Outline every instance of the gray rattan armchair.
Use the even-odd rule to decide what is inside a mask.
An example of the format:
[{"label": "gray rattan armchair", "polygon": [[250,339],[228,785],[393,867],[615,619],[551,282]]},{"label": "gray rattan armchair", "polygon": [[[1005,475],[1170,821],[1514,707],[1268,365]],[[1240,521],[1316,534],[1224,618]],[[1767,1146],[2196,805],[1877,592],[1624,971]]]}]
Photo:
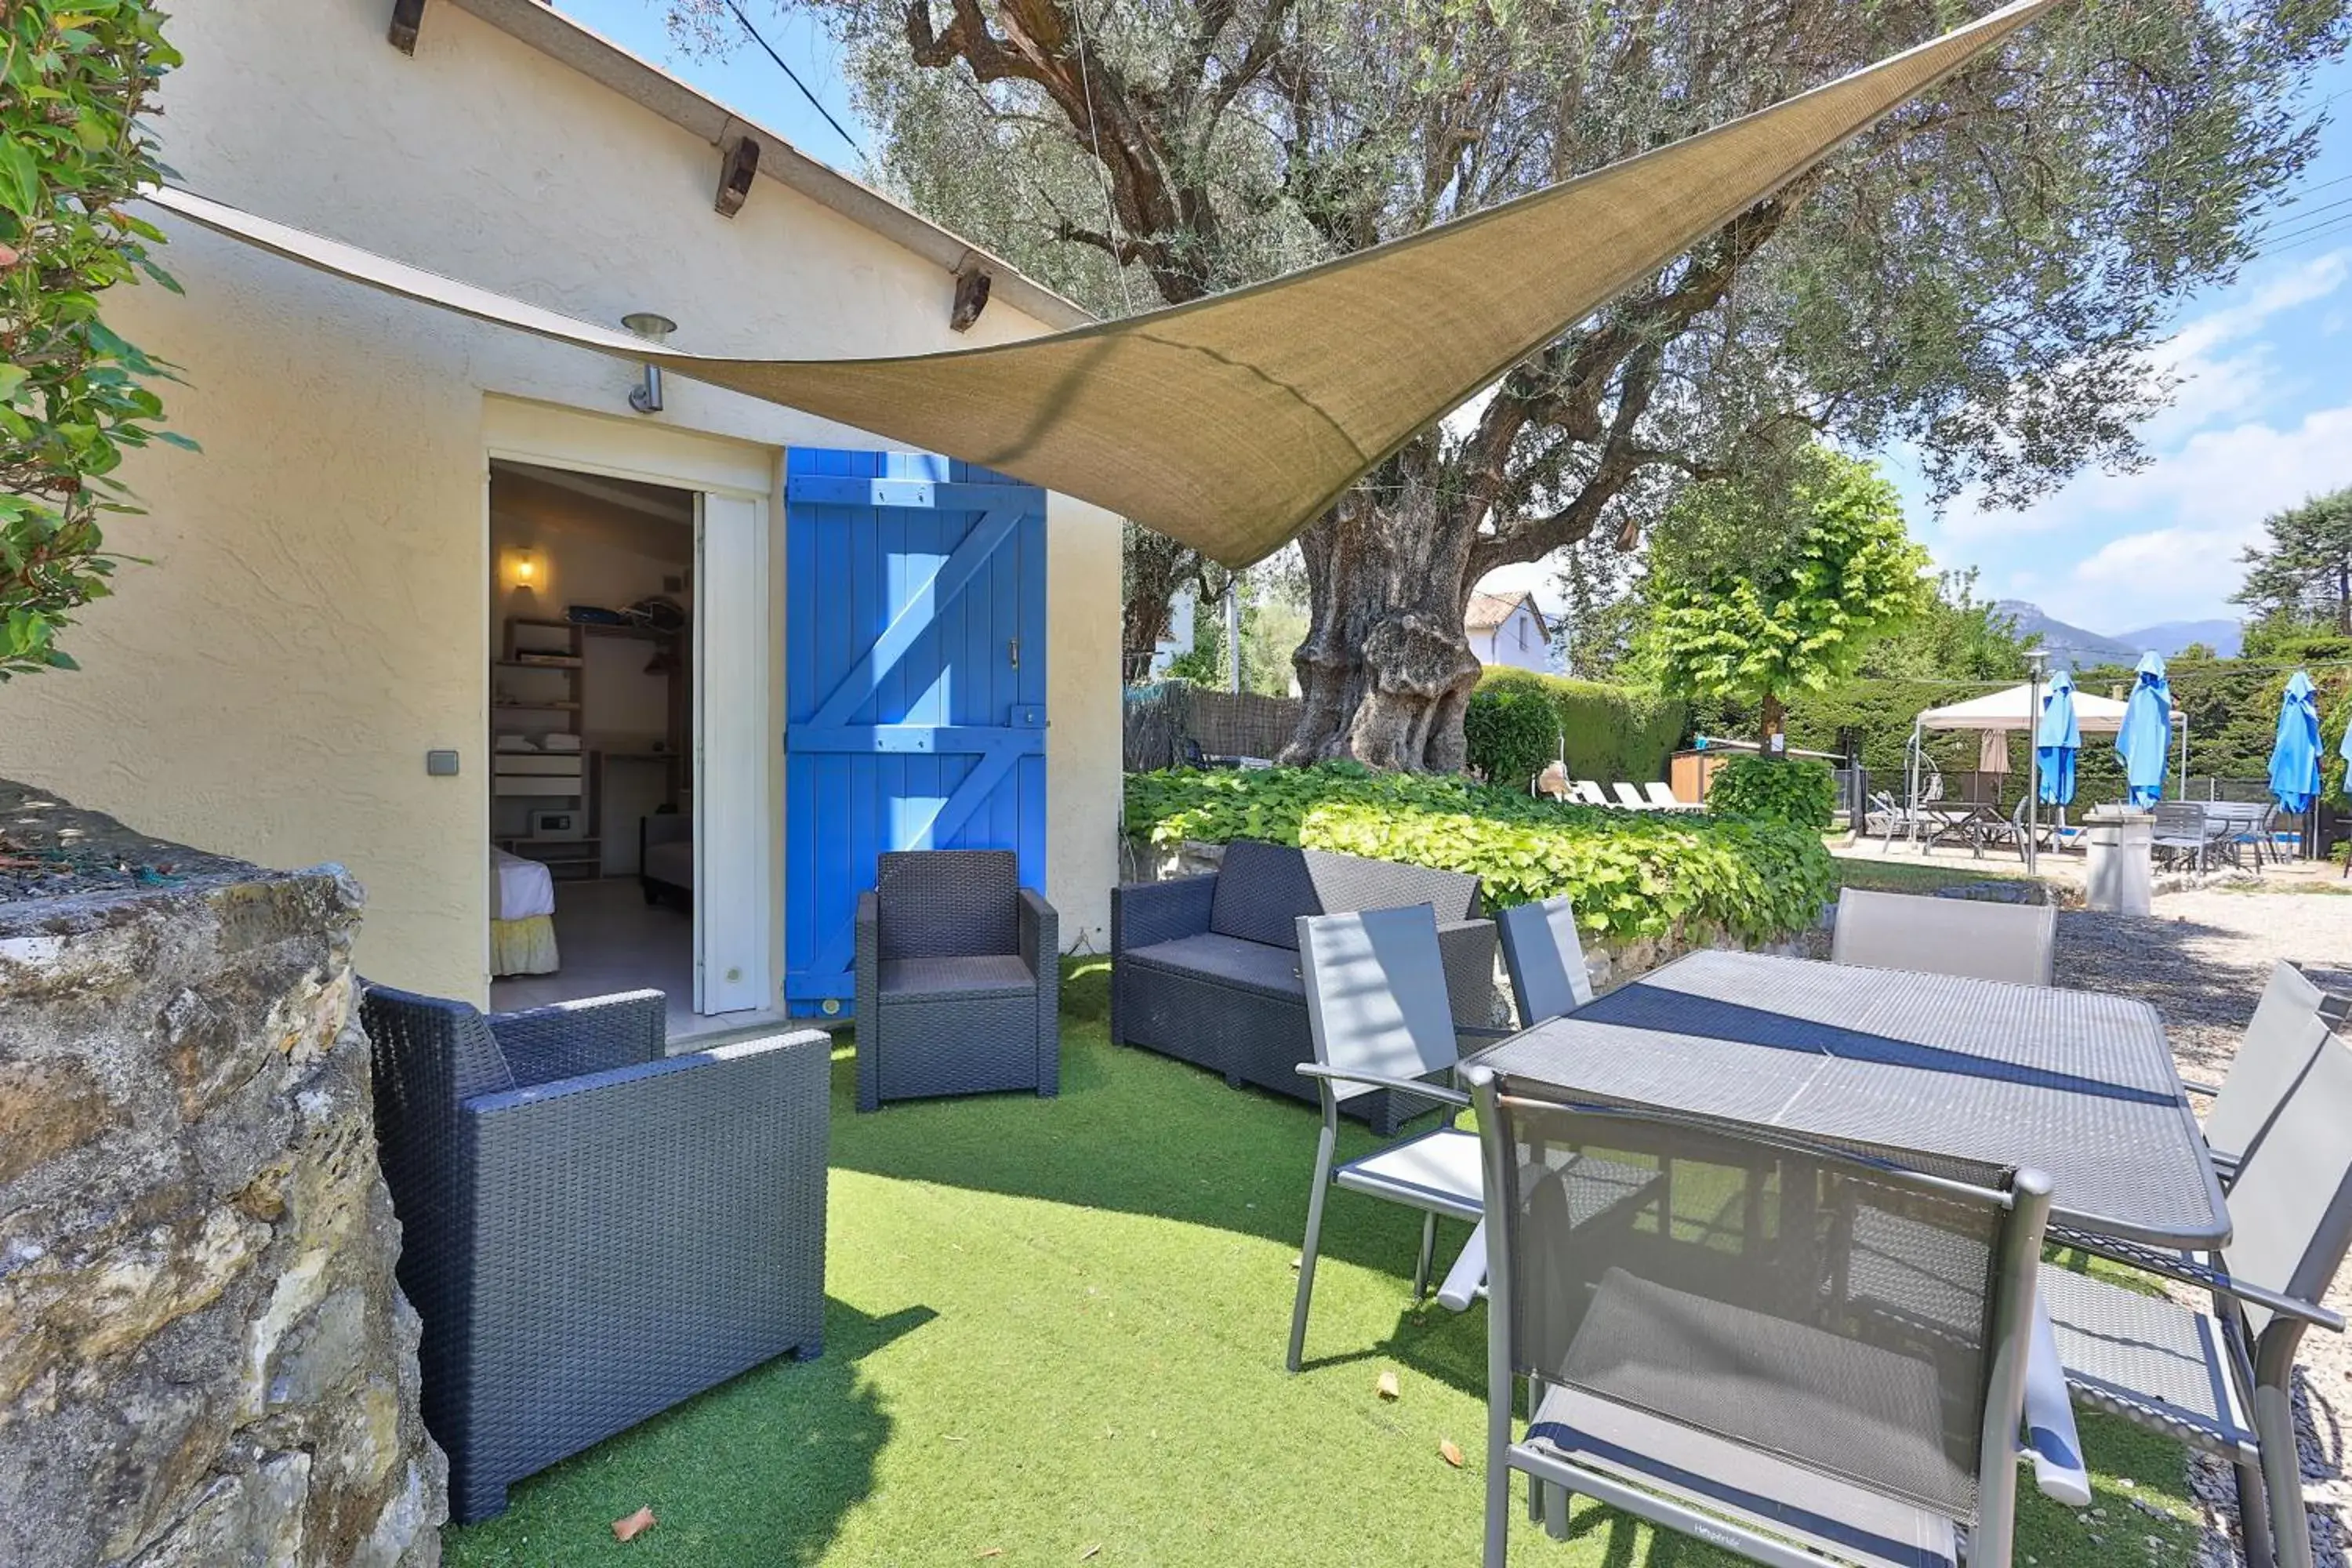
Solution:
[{"label": "gray rattan armchair", "polygon": [[1048,1098],[1058,1092],[1058,920],[1055,909],[1034,891],[1019,886],[1017,855],[1009,849],[887,852],[878,857],[876,890],[861,897],[856,912],[857,1108],[870,1112],[887,1100],[1025,1089]]},{"label": "gray rattan armchair", "polygon": [[361,1010],[372,1048],[380,1159],[404,1234],[397,1279],[422,1318],[423,1417],[450,1460],[451,1514],[461,1524],[501,1512],[509,1485],[788,1350],[813,1357],[822,1342],[829,1087],[828,1037],[814,1030],[664,1057],[664,996],[650,991],[488,1017],[465,1004],[369,985]]}]

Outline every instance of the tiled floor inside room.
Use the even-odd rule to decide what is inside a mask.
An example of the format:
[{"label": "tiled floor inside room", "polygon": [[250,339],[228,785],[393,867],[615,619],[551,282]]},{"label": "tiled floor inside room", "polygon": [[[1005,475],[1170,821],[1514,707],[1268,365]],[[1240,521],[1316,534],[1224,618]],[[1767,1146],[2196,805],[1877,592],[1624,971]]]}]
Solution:
[{"label": "tiled floor inside room", "polygon": [[556,973],[494,979],[490,989],[493,1011],[508,1011],[646,988],[660,989],[667,997],[667,1035],[673,1049],[682,1041],[734,1032],[761,1021],[763,1015],[744,1012],[701,1016],[694,1012],[693,917],[674,902],[648,905],[636,878],[556,882],[554,923],[561,968]]}]

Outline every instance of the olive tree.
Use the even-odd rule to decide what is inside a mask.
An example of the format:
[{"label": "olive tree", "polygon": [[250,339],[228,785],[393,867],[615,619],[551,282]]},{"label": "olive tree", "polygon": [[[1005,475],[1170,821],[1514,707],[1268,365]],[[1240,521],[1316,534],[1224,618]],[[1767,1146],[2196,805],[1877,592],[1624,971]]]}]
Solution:
[{"label": "olive tree", "polygon": [[[1483,574],[1595,538],[1630,551],[1682,486],[1745,471],[1753,451],[1822,434],[1853,448],[1916,447],[1939,500],[1971,486],[1991,503],[2021,503],[2089,464],[2126,467],[2139,457],[2132,429],[2169,395],[2145,355],[2180,301],[2245,261],[2259,218],[2313,153],[2314,118],[2299,89],[2345,43],[2346,0],[2119,0],[2062,8],[1653,271],[1517,365],[1469,406],[1406,444],[1308,528],[1302,541],[1312,621],[1295,658],[1306,709],[1288,759],[1348,754],[1385,767],[1455,768],[1464,757],[1460,712],[1476,671],[1461,625],[1468,593]],[[1106,313],[1181,302],[1394,238],[1744,115],[1939,34],[1990,0],[1664,0],[1638,6],[1425,0],[770,0],[815,11],[841,41],[867,119],[882,132],[875,173],[919,207]],[[726,37],[726,0],[654,0],[695,26]]]}]

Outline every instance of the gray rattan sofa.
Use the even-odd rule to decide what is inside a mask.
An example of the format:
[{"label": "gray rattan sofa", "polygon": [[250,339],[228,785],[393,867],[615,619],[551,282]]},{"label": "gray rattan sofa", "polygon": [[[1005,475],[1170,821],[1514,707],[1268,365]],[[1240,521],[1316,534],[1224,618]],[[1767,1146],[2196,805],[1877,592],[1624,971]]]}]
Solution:
[{"label": "gray rattan sofa", "polygon": [[1019,883],[1017,855],[1009,849],[887,852],[877,857],[877,887],[858,900],[855,932],[857,1020],[857,1109],[870,1112],[887,1100],[1025,1089],[1048,1098],[1058,1091],[1058,917],[1051,903]]},{"label": "gray rattan sofa", "polygon": [[[1235,1088],[1248,1083],[1297,1099],[1314,1100],[1317,1089],[1296,1069],[1315,1059],[1297,941],[1297,918],[1430,903],[1436,912],[1449,995],[1456,1023],[1481,1026],[1492,1021],[1496,932],[1492,921],[1477,918],[1481,887],[1471,875],[1241,839],[1227,846],[1216,874],[1117,888],[1112,900],[1112,1038],[1222,1072]],[[1348,1114],[1362,1116],[1385,1135],[1431,1104],[1383,1091],[1350,1100]]]},{"label": "gray rattan sofa", "polygon": [[489,1017],[463,1004],[370,985],[361,1011],[372,1044],[379,1155],[404,1234],[397,1279],[422,1318],[423,1417],[449,1458],[451,1516],[465,1524],[501,1512],[509,1485],[788,1350],[814,1357],[822,1342],[830,1042],[814,1029],[665,1058],[664,996],[647,991]]}]

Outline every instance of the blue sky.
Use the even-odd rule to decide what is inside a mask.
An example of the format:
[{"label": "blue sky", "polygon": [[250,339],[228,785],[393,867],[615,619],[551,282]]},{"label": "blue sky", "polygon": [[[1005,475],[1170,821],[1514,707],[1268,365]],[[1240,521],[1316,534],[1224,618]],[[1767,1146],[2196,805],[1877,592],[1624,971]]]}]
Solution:
[{"label": "blue sky", "polygon": [[[2352,482],[2352,128],[2328,126],[2321,153],[2298,183],[2304,200],[2277,216],[2264,253],[2231,285],[2192,300],[2150,370],[2183,378],[2173,406],[2142,429],[2152,462],[2132,475],[2087,474],[2024,511],[1979,511],[1964,498],[1937,518],[1899,454],[1888,465],[1905,491],[1913,528],[1944,567],[1979,567],[1984,595],[2032,600],[2061,619],[2112,634],[2167,620],[2234,616],[2228,598],[2242,579],[2237,556],[2270,511]],[[723,59],[700,59],[678,50],[666,31],[659,0],[557,0],[559,8],[793,140],[806,153],[856,174],[864,159],[817,114],[769,58],[747,43]],[[869,147],[875,139],[852,111],[833,45],[802,13],[779,16],[768,0],[751,0],[743,9],[851,134]],[[2316,79],[2312,98],[2340,116],[2352,111],[2352,65],[2337,65]],[[1488,586],[1526,586],[1558,607],[1547,565],[1498,573]]]}]

